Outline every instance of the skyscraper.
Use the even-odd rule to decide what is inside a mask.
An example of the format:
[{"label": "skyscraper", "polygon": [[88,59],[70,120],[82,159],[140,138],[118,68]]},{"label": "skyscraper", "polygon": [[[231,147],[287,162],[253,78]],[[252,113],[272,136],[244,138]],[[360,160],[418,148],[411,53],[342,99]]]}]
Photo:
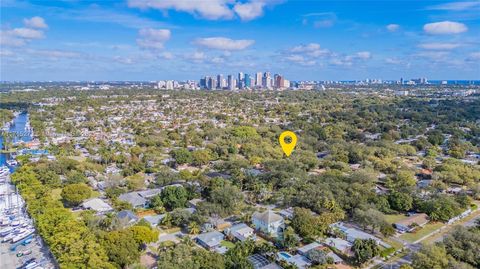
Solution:
[{"label": "skyscraper", "polygon": [[234,80],[233,75],[228,75],[228,80],[227,78],[228,82],[227,80],[228,88],[230,90],[234,90],[235,88],[235,78]]},{"label": "skyscraper", "polygon": [[250,88],[252,87],[251,78],[249,74],[245,74],[244,77],[244,85],[246,88]]},{"label": "skyscraper", "polygon": [[222,74],[218,74],[217,77],[217,81],[216,88],[222,89],[223,87],[222,83],[223,79],[223,75]]},{"label": "skyscraper", "polygon": [[261,72],[257,72],[255,75],[255,86],[258,87],[262,87],[262,74]]},{"label": "skyscraper", "polygon": [[239,72],[238,75],[238,79],[237,81],[238,85],[237,85],[239,89],[242,89],[244,86],[244,76],[243,72]]},{"label": "skyscraper", "polygon": [[262,86],[265,88],[271,88],[272,86],[272,81],[270,72],[265,72],[263,77],[262,80]]}]

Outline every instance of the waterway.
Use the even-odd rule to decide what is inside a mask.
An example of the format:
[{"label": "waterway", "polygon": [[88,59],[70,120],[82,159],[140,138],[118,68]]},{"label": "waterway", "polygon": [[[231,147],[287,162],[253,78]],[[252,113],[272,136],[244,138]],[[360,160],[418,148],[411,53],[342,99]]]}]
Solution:
[{"label": "waterway", "polygon": [[[26,128],[29,121],[29,116],[27,112],[23,112],[16,116],[13,120],[13,124],[9,128],[8,132],[13,134],[13,143],[22,141],[27,142],[32,140],[32,135],[31,131]],[[0,153],[0,166],[5,165],[7,160],[11,158],[9,153]],[[0,148],[3,148],[3,137],[0,137]]]}]

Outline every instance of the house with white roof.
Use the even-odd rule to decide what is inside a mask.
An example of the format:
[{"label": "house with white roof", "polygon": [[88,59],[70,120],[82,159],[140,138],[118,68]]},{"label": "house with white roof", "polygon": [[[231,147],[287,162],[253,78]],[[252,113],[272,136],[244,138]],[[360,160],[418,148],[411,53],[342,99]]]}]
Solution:
[{"label": "house with white roof", "polygon": [[97,212],[98,213],[104,213],[108,212],[113,211],[113,208],[105,202],[102,200],[98,198],[93,198],[83,202],[81,205],[82,208],[89,210],[93,210]]},{"label": "house with white roof", "polygon": [[275,213],[270,210],[263,212],[255,212],[252,216],[252,222],[256,230],[264,233],[273,237],[277,237],[283,232],[284,226],[284,218],[279,215]]}]

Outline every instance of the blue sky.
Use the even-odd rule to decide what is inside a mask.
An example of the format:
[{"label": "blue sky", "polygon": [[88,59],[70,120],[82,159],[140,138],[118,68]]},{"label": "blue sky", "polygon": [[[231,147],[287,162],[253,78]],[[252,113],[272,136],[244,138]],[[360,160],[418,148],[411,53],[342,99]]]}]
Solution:
[{"label": "blue sky", "polygon": [[36,1],[1,0],[1,63],[0,80],[124,80],[199,79],[202,75],[249,73],[264,71],[283,74],[290,80],[342,80],[371,78],[392,79],[422,77],[433,79],[480,79],[480,1],[351,1],[213,0],[117,0],[92,1],[88,0]]}]

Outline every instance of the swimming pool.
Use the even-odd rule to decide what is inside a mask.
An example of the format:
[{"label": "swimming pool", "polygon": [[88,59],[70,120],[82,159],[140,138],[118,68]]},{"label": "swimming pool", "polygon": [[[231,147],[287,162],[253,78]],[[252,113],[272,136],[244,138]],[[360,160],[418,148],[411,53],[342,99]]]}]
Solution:
[{"label": "swimming pool", "polygon": [[289,253],[285,252],[280,252],[278,253],[281,257],[279,258],[287,259],[287,260],[291,258],[292,257]]}]

